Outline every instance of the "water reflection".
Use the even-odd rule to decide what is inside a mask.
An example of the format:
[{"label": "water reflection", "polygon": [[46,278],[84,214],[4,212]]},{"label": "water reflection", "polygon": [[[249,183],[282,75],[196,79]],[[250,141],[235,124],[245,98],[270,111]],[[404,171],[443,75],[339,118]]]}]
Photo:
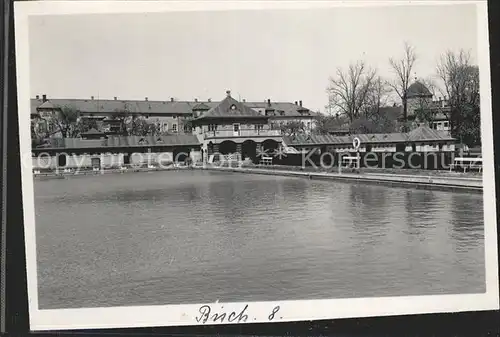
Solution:
[{"label": "water reflection", "polygon": [[477,195],[422,191],[399,188],[266,176],[202,172],[189,171],[82,177],[73,179],[36,181],[35,194],[40,304],[42,308],[183,303],[214,301],[274,300],[283,299],[435,294],[484,291],[484,261],[482,197]]},{"label": "water reflection", "polygon": [[421,190],[404,190],[404,201],[406,217],[406,231],[409,236],[419,240],[425,240],[428,230],[436,226],[437,221],[432,217],[438,217],[445,206],[436,202],[435,191]]}]

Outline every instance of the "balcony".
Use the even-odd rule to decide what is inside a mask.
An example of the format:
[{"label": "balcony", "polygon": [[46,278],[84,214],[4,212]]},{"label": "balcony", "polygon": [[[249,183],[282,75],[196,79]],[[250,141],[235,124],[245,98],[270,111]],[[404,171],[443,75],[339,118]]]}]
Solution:
[{"label": "balcony", "polygon": [[203,132],[205,139],[220,138],[228,138],[249,137],[277,137],[281,136],[281,130],[257,129],[251,128],[245,129],[241,129],[235,130],[221,130],[205,131]]}]

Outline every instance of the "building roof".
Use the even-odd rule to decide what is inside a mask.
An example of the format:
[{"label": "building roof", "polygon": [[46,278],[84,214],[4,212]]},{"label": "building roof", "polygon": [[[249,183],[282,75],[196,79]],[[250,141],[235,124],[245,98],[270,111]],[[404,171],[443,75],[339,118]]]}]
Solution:
[{"label": "building roof", "polygon": [[[62,99],[52,98],[45,102],[41,99],[31,99],[31,113],[36,114],[38,108],[44,104],[48,107],[49,103],[53,108],[69,107],[84,113],[91,113],[95,114],[102,113],[109,113],[126,111],[135,114],[148,114],[152,115],[159,114],[167,114],[192,115],[193,110],[202,108],[208,110],[217,106],[221,102],[206,101],[202,102],[190,101],[170,101],[172,100],[161,101],[98,99]],[[308,109],[292,103],[286,102],[271,102],[272,108],[277,111],[283,111],[283,116],[303,116],[308,114]],[[267,102],[242,102],[248,107],[258,109],[262,109],[268,107]]]},{"label": "building roof", "polygon": [[398,143],[407,142],[439,141],[441,140],[445,141],[455,140],[444,131],[439,131],[431,129],[426,126],[421,126],[409,133],[396,133],[364,134],[360,134],[345,136],[323,135],[307,135],[285,136],[283,138],[285,144],[291,146],[298,145],[302,146],[313,145],[351,145],[355,137],[359,138],[362,144]]},{"label": "building roof", "polygon": [[223,117],[240,118],[261,118],[266,117],[259,112],[236,100],[230,96],[230,92],[228,90],[227,97],[223,100],[216,106],[212,108],[201,116],[195,119],[197,120],[201,120],[209,118],[219,118]]},{"label": "building roof", "polygon": [[200,103],[199,103],[192,108],[193,111],[204,111],[209,110],[212,108],[206,104],[202,102]]},{"label": "building roof", "polygon": [[413,130],[408,133],[408,141],[414,142],[423,141],[449,140],[454,140],[446,131],[436,130],[430,128],[426,126],[421,126]]},{"label": "building roof", "polygon": [[44,102],[36,108],[38,109],[36,110],[41,109],[51,109],[49,110],[55,109],[54,103],[53,105],[50,101],[46,101]]},{"label": "building roof", "polygon": [[407,98],[419,97],[426,96],[433,96],[432,94],[426,86],[422,83],[418,81],[416,81],[410,85],[407,90]]},{"label": "building roof", "polygon": [[147,136],[143,137],[139,136],[110,136],[107,138],[96,140],[88,140],[80,138],[55,138],[49,139],[43,144],[34,149],[73,149],[96,148],[115,148],[138,147],[172,146],[191,146],[195,147],[201,145],[198,139],[195,135],[169,135],[167,136]]}]

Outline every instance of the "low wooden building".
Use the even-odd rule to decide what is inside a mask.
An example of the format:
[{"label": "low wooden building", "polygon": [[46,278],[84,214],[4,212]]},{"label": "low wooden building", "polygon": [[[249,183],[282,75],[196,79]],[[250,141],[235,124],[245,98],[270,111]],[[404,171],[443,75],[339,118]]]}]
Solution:
[{"label": "low wooden building", "polygon": [[325,135],[299,135],[284,137],[285,144],[298,150],[304,150],[308,151],[314,148],[319,148],[323,152],[357,152],[352,143],[355,137],[360,140],[359,152],[454,152],[456,140],[450,136],[447,132],[435,130],[425,126],[421,126],[407,133],[367,134],[358,134],[345,136]]},{"label": "low wooden building", "polygon": [[155,165],[167,162],[180,162],[189,157],[194,161],[202,161],[201,145],[196,136],[190,135],[148,136],[143,137],[137,136],[115,136],[101,137],[96,132],[92,132],[85,138],[50,138],[44,143],[32,149],[32,163],[33,169],[83,168],[107,168],[120,167],[126,165]]}]

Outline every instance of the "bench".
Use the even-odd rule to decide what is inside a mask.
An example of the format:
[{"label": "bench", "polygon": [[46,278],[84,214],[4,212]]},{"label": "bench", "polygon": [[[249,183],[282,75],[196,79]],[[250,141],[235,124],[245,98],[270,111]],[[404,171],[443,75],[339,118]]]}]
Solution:
[{"label": "bench", "polygon": [[271,157],[263,156],[260,161],[260,165],[272,165],[272,161],[274,159]]},{"label": "bench", "polygon": [[354,167],[352,166],[357,167],[357,165],[359,158],[355,156],[344,156],[346,157],[342,157],[342,166],[347,168]]},{"label": "bench", "polygon": [[466,169],[473,170],[478,170],[478,172],[482,172],[482,166],[483,161],[482,158],[478,157],[458,157],[460,158],[455,158],[453,163],[450,166],[450,171],[451,171],[456,168],[463,168],[464,173],[468,170]]}]

